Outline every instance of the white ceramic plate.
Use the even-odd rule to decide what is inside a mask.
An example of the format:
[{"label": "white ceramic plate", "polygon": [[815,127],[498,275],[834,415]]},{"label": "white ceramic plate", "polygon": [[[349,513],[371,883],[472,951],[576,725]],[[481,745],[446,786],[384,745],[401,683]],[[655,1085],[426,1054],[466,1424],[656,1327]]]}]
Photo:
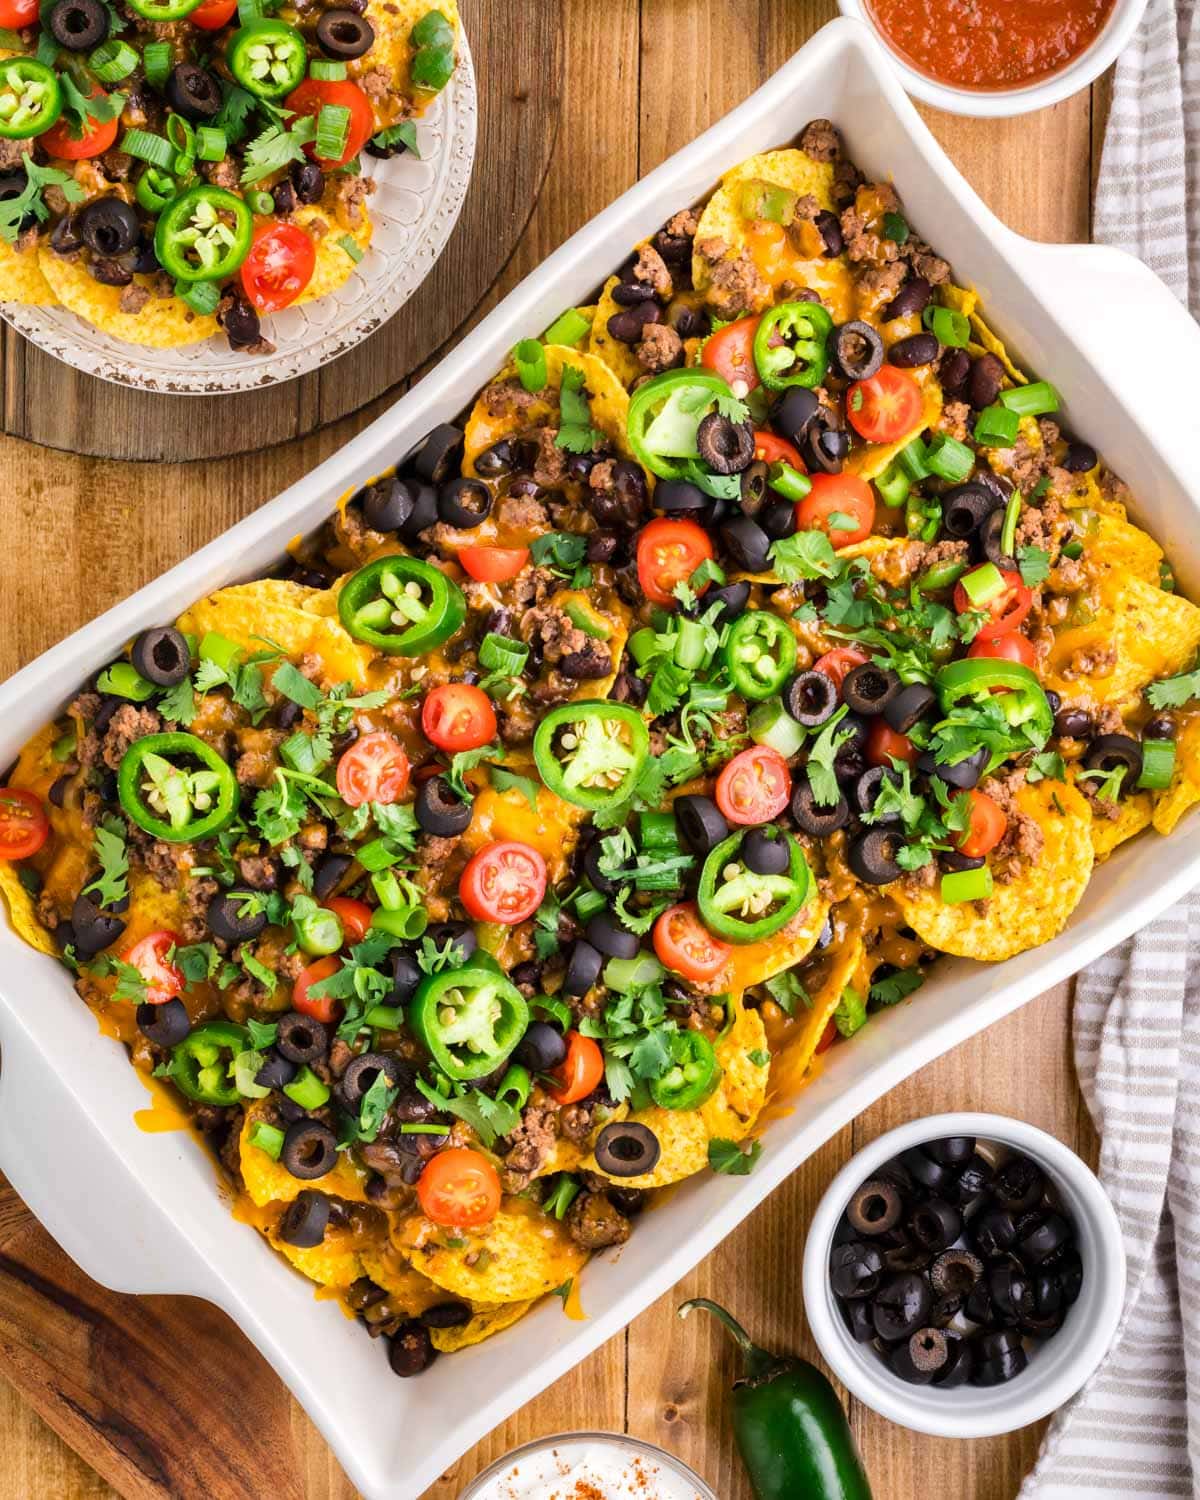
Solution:
[{"label": "white ceramic plate", "polygon": [[211,395],[261,389],[315,370],[349,351],[397,312],[427,276],[448,240],[462,206],[470,180],[477,130],[477,101],[473,65],[465,32],[459,31],[459,61],[451,81],[416,125],[420,160],[407,153],[383,162],[363,156],[364,171],[375,179],[376,189],[368,203],[375,230],[370,248],[343,286],[326,297],[264,318],[264,335],[277,347],[274,354],[260,358],[232,351],[222,335],[174,349],[143,348],[107,335],[63,307],[34,307],[5,303],[0,310],[6,321],[43,350],[84,372],[116,383],[158,393]]},{"label": "white ceramic plate", "polygon": [[[1200,881],[1195,813],[1170,839],[1143,833],[1098,869],[1061,936],[1000,965],[948,958],[914,999],[876,1016],[851,1045],[834,1049],[811,1083],[764,1132],[764,1156],[749,1177],[697,1175],[649,1212],[620,1254],[598,1256],[583,1275],[584,1321],[569,1321],[553,1297],[501,1336],[439,1361],[417,1380],[391,1380],[381,1348],[229,1213],[204,1149],[187,1134],[143,1134],[130,1120],[148,1096],[120,1046],[102,1037],[55,960],[33,951],[0,922],[0,1169],[58,1242],[92,1277],[120,1292],[195,1294],[223,1307],[292,1389],[367,1500],[414,1500],[476,1441],[604,1342],[680,1279],[801,1163],[872,1102],[935,1057],[1006,1015],[1113,946]],[[864,25],[843,18],[827,26],[747,101],[633,187],[550,256],[411,391],[325,463],[213,542],[43,655],[0,687],[0,768],[67,701],[75,686],[141,629],[174,618],[201,595],[272,567],[295,535],[317,529],[341,495],[405,457],[436,422],[455,419],[520,338],[542,331],[565,307],[577,304],[673,211],[704,196],[722,173],[748,156],[788,141],[815,115],[838,121],[853,159],[871,176],[895,180],[912,221],[983,295],[992,323],[1030,367],[1067,394],[1065,421],[1085,440],[1096,442],[1137,495],[1135,517],[1162,541],[1189,596],[1200,596],[1193,373],[1200,364],[1200,330],[1158,279],[1135,259],[1106,247],[1040,246],[1007,230],[963,180],[909,102],[887,57]]]}]

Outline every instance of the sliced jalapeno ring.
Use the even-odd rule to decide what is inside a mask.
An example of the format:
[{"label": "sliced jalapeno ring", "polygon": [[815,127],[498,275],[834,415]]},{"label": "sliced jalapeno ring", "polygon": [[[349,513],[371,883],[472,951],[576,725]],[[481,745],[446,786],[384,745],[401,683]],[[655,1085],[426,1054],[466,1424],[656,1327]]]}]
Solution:
[{"label": "sliced jalapeno ring", "polygon": [[153,837],[168,842],[194,842],[217,833],[231,821],[237,809],[240,792],[233,770],[208,743],[189,733],[177,732],[148,735],[134,742],[125,753],[118,771],[118,799],[129,818]]},{"label": "sliced jalapeno ring", "polygon": [[203,280],[219,281],[233,275],[249,252],[253,233],[253,216],[243,200],[231,192],[211,185],[192,187],[169,203],[159,218],[155,235],[155,251],[162,268],[177,280],[187,282]]},{"label": "sliced jalapeno ring", "polygon": [[[459,969],[441,971],[422,980],[409,1009],[409,1024],[442,1072],[455,1081],[469,1081],[494,1071],[510,1055],[527,1029],[530,1018],[528,1003],[515,985],[493,966],[476,960]],[[506,1085],[518,1082],[510,1073],[504,1080]]]},{"label": "sliced jalapeno ring", "polygon": [[533,749],[536,766],[546,787],[563,800],[592,811],[616,805],[628,795],[649,756],[649,733],[640,713],[629,706],[602,700],[585,700],[556,707],[542,719],[534,735]]},{"label": "sliced jalapeno ring", "polygon": [[832,316],[820,302],[784,302],[764,313],[755,332],[753,346],[755,365],[763,385],[770,390],[781,390],[793,386],[814,388],[820,385],[828,369],[826,342],[833,328]]},{"label": "sliced jalapeno ring", "polygon": [[417,657],[437,647],[456,633],[466,619],[466,600],[459,586],[433,565],[412,557],[398,555],[379,558],[349,577],[338,597],[339,616],[348,633],[385,654]]},{"label": "sliced jalapeno ring", "polygon": [[810,877],[804,853],[794,838],[784,834],[789,852],[789,870],[783,875],[761,875],[747,869],[738,857],[743,839],[750,830],[742,828],[714,848],[703,863],[696,901],[704,924],[714,935],[736,944],[752,943],[773,935],[799,912],[807,899]]},{"label": "sliced jalapeno ring", "polygon": [[0,137],[12,139],[27,139],[41,134],[52,126],[61,115],[63,104],[61,86],[53,68],[33,57],[15,56],[0,61]]},{"label": "sliced jalapeno ring", "polygon": [[664,1075],[650,1082],[650,1093],[654,1103],[665,1109],[680,1111],[697,1109],[714,1093],[720,1082],[722,1071],[712,1043],[702,1032],[682,1031],[675,1034],[671,1042],[672,1065]]},{"label": "sliced jalapeno ring", "polygon": [[769,611],[753,610],[742,615],[732,623],[724,650],[724,658],[734,689],[744,697],[754,701],[766,700],[779,691],[792,674],[796,662],[797,648],[796,640],[786,622]]},{"label": "sliced jalapeno ring", "polygon": [[199,1026],[172,1049],[171,1079],[186,1097],[200,1103],[229,1107],[239,1101],[239,1095],[234,1075],[235,1060],[249,1049],[249,1033],[246,1027],[226,1020],[217,1020]]},{"label": "sliced jalapeno ring", "polygon": [[238,83],[248,91],[261,98],[273,99],[289,93],[301,83],[307,70],[307,51],[304,38],[296,28],[282,21],[271,19],[260,19],[239,27],[230,42],[227,54],[228,65]]}]

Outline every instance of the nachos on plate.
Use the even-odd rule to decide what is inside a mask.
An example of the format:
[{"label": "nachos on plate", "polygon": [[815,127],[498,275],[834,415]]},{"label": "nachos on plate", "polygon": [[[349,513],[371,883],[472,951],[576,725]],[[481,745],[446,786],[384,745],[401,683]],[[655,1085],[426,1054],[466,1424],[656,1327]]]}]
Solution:
[{"label": "nachos on plate", "polygon": [[826,1053],[918,990],[941,952],[997,962],[1061,933],[1099,862],[1127,838],[1167,833],[1200,797],[1200,609],[1179,595],[1157,542],[1135,525],[1136,499],[1062,416],[1060,392],[1021,370],[886,184],[862,182],[828,122],[813,122],[795,145],[743,162],[702,206],[671,213],[591,301],[519,344],[457,423],[441,423],[399,467],[343,499],[274,575],[223,588],[129,642],[26,747],[0,794],[0,882],[17,932],[70,969],[78,992],[142,1070],[181,1101],[220,1159],[243,1216],[294,1266],[385,1337],[398,1375],[502,1331],[550,1294],[571,1301],[590,1256],[623,1245],[656,1192],[702,1172],[750,1172],[765,1107],[804,1088]]}]

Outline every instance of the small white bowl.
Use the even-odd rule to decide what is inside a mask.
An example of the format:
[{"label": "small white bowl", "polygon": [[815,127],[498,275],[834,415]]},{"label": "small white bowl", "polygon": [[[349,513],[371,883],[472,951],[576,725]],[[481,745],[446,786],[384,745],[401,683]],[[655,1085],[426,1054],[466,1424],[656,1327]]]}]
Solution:
[{"label": "small white bowl", "polygon": [[[892,1421],[916,1431],[945,1437],[976,1438],[1014,1431],[1051,1413],[1074,1395],[1097,1368],[1115,1333],[1125,1298],[1126,1264],[1122,1232],[1113,1207],[1093,1172],[1068,1147],[1038,1128],[1008,1117],[978,1113],[952,1113],[916,1120],[890,1131],[856,1154],[833,1180],[819,1204],[810,1227],[803,1264],[803,1288],[807,1319],[819,1349],[834,1373],[857,1398]],[[995,1387],[960,1386],[950,1390],[910,1384],[892,1373],[872,1344],[857,1344],[846,1327],[830,1286],[829,1257],[836,1225],[855,1190],[887,1162],[910,1147],[951,1136],[971,1136],[1025,1153],[1043,1168],[1065,1212],[1074,1222],[1083,1270],[1082,1290],[1059,1332],[1030,1351],[1028,1368],[1009,1382]]]},{"label": "small white bowl", "polygon": [[954,114],[991,118],[1015,116],[1053,105],[1084,89],[1109,67],[1133,35],[1149,0],[1118,0],[1104,28],[1088,49],[1063,69],[1039,81],[1011,89],[968,89],[942,83],[914,68],[895,51],[872,17],[868,0],[838,0],[842,14],[866,23],[901,76],[904,88],[912,96]]}]

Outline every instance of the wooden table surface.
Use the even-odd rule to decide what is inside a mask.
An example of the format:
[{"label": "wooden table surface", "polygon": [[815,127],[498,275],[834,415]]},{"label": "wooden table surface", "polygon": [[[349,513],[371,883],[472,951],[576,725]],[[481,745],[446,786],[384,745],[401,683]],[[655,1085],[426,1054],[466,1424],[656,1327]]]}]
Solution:
[{"label": "wooden table surface", "polygon": [[[951,1108],[1010,1112],[1048,1129],[1090,1158],[1095,1144],[1071,1064],[1069,986],[1061,986],[900,1086],[833,1139],[680,1286],[461,1460],[424,1500],[451,1500],[482,1464],[532,1436],[578,1426],[625,1430],[668,1446],[699,1469],[725,1500],[750,1500],[734,1451],[724,1399],[734,1369],[728,1349],[703,1319],[679,1326],[672,1309],[684,1295],[706,1294],[726,1300],[764,1343],[814,1354],[803,1319],[799,1267],[807,1223],[824,1185],[852,1151],[897,1122]],[[531,10],[557,9],[559,45],[532,69],[533,86],[506,76],[480,76],[482,90],[512,90],[528,109],[551,113],[557,133],[540,197],[493,295],[509,290],[573,229],[741,99],[835,12],[828,0],[527,0]],[[0,553],[0,676],[6,674],[200,545],[328,455],[379,411],[378,405],[307,438],[220,464],[117,463],[0,439],[7,545]],[[971,121],[926,111],[926,118],[959,167],[1001,218],[1030,237],[1053,242],[1089,239],[1091,186],[1106,103],[1103,84],[1051,110],[1013,121]],[[84,1463],[13,1387],[0,1380],[0,1500],[95,1500],[112,1495],[251,1500],[250,1490],[218,1495],[133,1468],[118,1438],[104,1443],[73,1417],[69,1405],[23,1385],[52,1423],[90,1456]],[[880,1500],[1009,1500],[1034,1457],[1041,1429],[970,1443],[941,1441],[907,1433],[853,1403],[852,1420]],[[302,1411],[280,1391],[272,1445],[285,1444],[303,1500],[350,1500],[355,1493]],[[213,1338],[225,1373],[249,1353],[234,1327],[217,1322]],[[475,173],[500,184],[506,169],[482,138]],[[0,1229],[20,1230],[21,1205],[0,1190]],[[467,9],[477,28],[488,24],[485,2]],[[4,1349],[6,1309],[0,1305],[0,1350]],[[935,243],[938,226],[922,226]]]}]

